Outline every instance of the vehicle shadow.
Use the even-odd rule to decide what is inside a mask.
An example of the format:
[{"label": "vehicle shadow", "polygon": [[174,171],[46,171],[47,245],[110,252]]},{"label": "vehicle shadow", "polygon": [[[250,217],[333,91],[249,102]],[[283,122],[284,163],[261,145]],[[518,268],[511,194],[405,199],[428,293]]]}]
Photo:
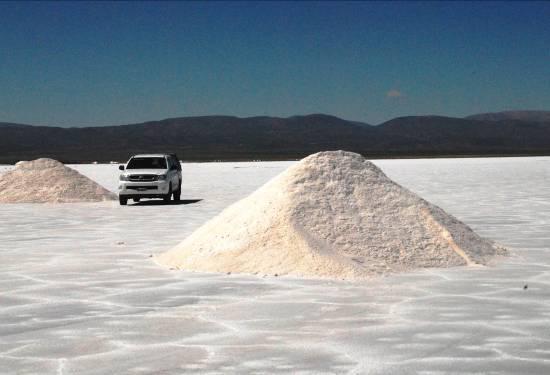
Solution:
[{"label": "vehicle shadow", "polygon": [[134,204],[131,200],[128,202],[130,207],[131,206],[152,206],[175,205],[184,205],[193,204],[201,201],[204,199],[183,199],[179,201],[176,201],[172,200],[169,202],[164,202],[163,200],[159,199],[153,199],[151,200],[146,200],[135,203]]}]

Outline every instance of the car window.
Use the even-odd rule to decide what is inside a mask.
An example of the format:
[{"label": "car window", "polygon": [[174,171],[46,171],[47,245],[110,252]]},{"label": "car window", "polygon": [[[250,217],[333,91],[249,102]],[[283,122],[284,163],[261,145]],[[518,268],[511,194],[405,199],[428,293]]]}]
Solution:
[{"label": "car window", "polygon": [[181,166],[179,161],[175,156],[171,155],[172,156],[169,156],[170,163],[168,164],[171,166],[175,166],[178,171],[181,170]]},{"label": "car window", "polygon": [[166,159],[163,157],[135,157],[130,160],[127,166],[127,169],[167,169]]}]

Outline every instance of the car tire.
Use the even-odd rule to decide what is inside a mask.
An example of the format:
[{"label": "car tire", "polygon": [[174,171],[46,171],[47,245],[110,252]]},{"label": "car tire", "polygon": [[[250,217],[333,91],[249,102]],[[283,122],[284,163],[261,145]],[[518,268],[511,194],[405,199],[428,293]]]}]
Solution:
[{"label": "car tire", "polygon": [[121,197],[119,195],[119,204],[122,205],[126,205],[127,203],[127,198]]},{"label": "car tire", "polygon": [[164,202],[169,203],[171,199],[172,193],[172,186],[170,182],[169,187],[169,189],[167,194],[163,197]]},{"label": "car tire", "polygon": [[178,189],[173,193],[173,197],[174,201],[180,201],[181,197],[181,181],[178,186]]}]

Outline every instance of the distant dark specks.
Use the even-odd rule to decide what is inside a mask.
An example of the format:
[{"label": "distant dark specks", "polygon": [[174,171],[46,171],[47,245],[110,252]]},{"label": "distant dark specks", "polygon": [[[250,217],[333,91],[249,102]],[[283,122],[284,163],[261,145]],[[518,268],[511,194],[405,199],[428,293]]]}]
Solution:
[{"label": "distant dark specks", "polygon": [[528,284],[525,284],[523,288],[525,290],[529,289],[528,288]]}]

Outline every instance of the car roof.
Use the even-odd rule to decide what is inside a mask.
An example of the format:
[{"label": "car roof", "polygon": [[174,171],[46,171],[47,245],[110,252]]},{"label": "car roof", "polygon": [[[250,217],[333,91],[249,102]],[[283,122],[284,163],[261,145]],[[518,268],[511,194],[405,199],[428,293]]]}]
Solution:
[{"label": "car roof", "polygon": [[169,154],[138,154],[131,157],[165,157],[169,156]]}]

